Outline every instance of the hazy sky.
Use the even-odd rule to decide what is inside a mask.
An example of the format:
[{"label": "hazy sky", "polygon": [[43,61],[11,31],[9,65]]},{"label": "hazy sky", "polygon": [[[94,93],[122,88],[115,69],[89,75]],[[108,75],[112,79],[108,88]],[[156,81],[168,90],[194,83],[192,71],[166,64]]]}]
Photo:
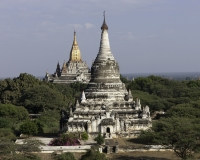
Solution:
[{"label": "hazy sky", "polygon": [[92,60],[94,60],[99,50],[101,27],[103,20],[103,11],[106,10],[106,21],[109,28],[109,36],[112,53],[119,64],[121,73],[176,72],[196,72],[200,70],[200,0],[0,0],[0,77],[12,77],[17,76],[21,73],[26,72],[36,76],[44,76],[47,69],[50,73],[54,73],[58,60],[62,66],[64,60],[68,61],[73,38],[74,27],[77,33],[77,39],[82,55],[82,59],[87,62],[88,66],[91,67]]}]

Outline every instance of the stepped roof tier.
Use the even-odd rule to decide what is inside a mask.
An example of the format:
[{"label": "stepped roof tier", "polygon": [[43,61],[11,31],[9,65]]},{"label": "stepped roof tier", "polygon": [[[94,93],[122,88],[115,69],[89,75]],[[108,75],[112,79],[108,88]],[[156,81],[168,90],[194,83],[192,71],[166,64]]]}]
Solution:
[{"label": "stepped roof tier", "polygon": [[148,106],[142,107],[139,99],[135,99],[135,102],[133,99],[132,93],[125,88],[125,84],[121,82],[119,70],[119,66],[111,52],[109,40],[108,35],[108,27],[105,20],[105,13],[104,16],[104,20],[101,29],[102,30],[99,51],[95,60],[91,68],[91,78],[88,84],[86,89],[82,93],[80,97],[74,106],[70,106],[70,114],[67,114],[67,111],[63,110],[60,122],[61,127],[60,128],[61,132],[82,132],[87,131],[90,137],[95,137],[99,132],[106,138],[129,137],[133,137],[137,136],[140,132],[142,130],[148,129],[151,125],[151,120],[149,108]]},{"label": "stepped roof tier", "polygon": [[81,58],[81,54],[77,41],[76,37],[76,33],[74,30],[74,38],[71,49],[70,53],[69,60],[67,63],[64,61],[62,69],[60,69],[60,65],[59,62],[58,62],[56,70],[54,74],[46,74],[45,79],[47,81],[49,81],[55,83],[73,83],[78,81],[84,83],[88,83],[90,79],[90,70],[86,63]]}]

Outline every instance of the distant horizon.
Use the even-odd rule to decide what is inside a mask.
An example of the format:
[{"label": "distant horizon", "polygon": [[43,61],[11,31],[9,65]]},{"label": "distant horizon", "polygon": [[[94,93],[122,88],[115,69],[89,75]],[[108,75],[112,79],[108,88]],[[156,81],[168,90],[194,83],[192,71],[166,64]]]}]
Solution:
[{"label": "distant horizon", "polygon": [[[176,75],[185,74],[187,75],[188,73],[189,75],[192,74],[199,74],[200,77],[200,71],[198,72],[187,72],[181,71],[183,72],[155,72],[151,73],[153,72],[146,73],[148,72],[144,73],[146,72],[136,73],[138,72],[134,73],[119,73],[122,75],[135,75],[133,74],[138,75],[142,75],[140,76],[145,75],[145,76],[148,75],[156,75],[160,76],[158,75],[162,76],[166,75],[167,76],[171,74],[178,74]],[[11,78],[11,79],[19,76],[21,74],[20,72],[18,76],[6,77],[0,77],[0,79],[2,79]],[[41,77],[39,78],[45,77],[45,73],[44,76],[36,76],[32,74],[28,73],[26,74],[29,74],[37,78]],[[26,73],[25,71],[24,73]]]},{"label": "distant horizon", "polygon": [[150,73],[155,74],[166,74],[171,73],[169,74],[174,73],[200,73],[200,71],[183,71],[173,72],[169,72],[165,71],[163,72],[142,72],[128,73],[120,73],[123,74],[152,74]]}]

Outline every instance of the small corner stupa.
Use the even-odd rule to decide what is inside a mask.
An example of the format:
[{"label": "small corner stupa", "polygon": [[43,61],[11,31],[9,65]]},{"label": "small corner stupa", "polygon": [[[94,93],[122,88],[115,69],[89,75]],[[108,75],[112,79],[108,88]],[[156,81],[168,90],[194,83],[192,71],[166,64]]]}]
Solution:
[{"label": "small corner stupa", "polygon": [[108,27],[105,20],[105,13],[104,18],[103,24],[101,27],[101,37],[99,51],[93,64],[91,68],[91,79],[86,88],[82,93],[81,97],[70,111],[69,115],[62,116],[60,123],[60,128],[61,132],[82,132],[86,131],[91,137],[96,137],[99,132],[106,138],[131,137],[138,136],[141,130],[147,130],[151,125],[151,120],[149,108],[148,106],[142,107],[139,99],[134,100],[131,91],[127,91],[124,83],[122,83],[120,79],[119,66],[111,52],[109,40],[108,35]]},{"label": "small corner stupa", "polygon": [[54,74],[50,74],[47,72],[45,76],[44,80],[49,81],[55,83],[72,83],[76,82],[87,83],[90,81],[90,70],[86,63],[86,62],[83,61],[81,57],[81,53],[77,42],[76,36],[76,32],[74,30],[74,38],[71,50],[70,52],[69,61],[67,62],[64,61],[62,68],[61,70],[60,66],[59,62],[58,62],[56,70]]}]

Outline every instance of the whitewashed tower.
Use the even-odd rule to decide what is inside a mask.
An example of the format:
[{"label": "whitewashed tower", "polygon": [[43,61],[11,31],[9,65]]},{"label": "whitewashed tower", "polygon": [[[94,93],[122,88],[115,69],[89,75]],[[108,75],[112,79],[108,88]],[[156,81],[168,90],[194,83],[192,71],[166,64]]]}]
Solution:
[{"label": "whitewashed tower", "polygon": [[105,13],[103,23],[101,27],[101,35],[99,51],[94,62],[93,63],[91,69],[91,79],[86,88],[82,93],[79,100],[79,105],[74,107],[75,109],[71,115],[73,115],[73,119],[66,119],[67,123],[67,132],[75,132],[79,131],[75,129],[84,126],[84,130],[86,130],[91,137],[95,137],[99,132],[107,138],[122,137],[132,137],[137,136],[140,130],[144,130],[150,127],[151,123],[150,112],[148,107],[141,107],[140,101],[138,99],[135,104],[131,91],[128,92],[126,88],[124,83],[121,82],[120,77],[119,66],[114,57],[111,51],[108,34],[108,27],[105,20]]}]

